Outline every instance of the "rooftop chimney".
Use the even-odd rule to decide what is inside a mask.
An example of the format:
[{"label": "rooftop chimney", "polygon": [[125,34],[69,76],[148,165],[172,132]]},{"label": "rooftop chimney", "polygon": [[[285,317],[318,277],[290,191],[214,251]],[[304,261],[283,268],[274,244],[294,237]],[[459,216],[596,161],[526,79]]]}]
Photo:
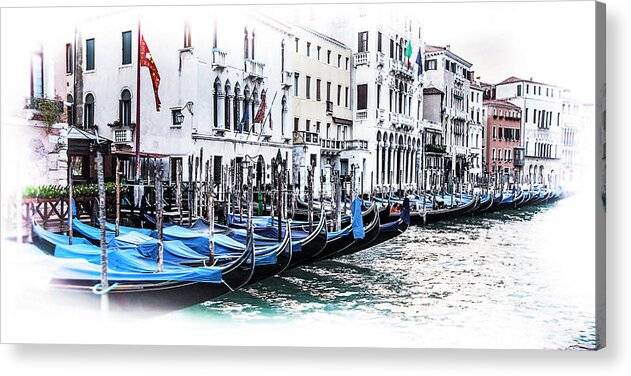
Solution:
[{"label": "rooftop chimney", "polygon": [[446,46],[445,44],[445,49],[448,50],[450,49],[450,45],[448,43]]}]

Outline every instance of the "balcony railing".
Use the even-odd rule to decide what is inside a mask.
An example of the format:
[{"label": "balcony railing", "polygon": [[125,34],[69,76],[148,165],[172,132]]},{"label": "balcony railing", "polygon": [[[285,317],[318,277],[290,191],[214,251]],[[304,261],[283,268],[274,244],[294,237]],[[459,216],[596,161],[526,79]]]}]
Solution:
[{"label": "balcony railing", "polygon": [[227,52],[221,50],[217,48],[213,48],[212,53],[212,67],[215,68],[225,68],[226,66],[226,60]]},{"label": "balcony railing", "polygon": [[341,150],[345,149],[346,143],[346,142],[342,140],[328,139],[321,139],[321,147],[326,149],[337,150]]},{"label": "balcony railing", "polygon": [[319,137],[318,133],[313,132],[301,131],[293,131],[293,143],[296,145],[319,145]]},{"label": "balcony railing", "polygon": [[425,150],[426,152],[437,153],[445,153],[446,151],[446,145],[428,144],[425,145]]},{"label": "balcony railing", "polygon": [[246,72],[250,77],[257,78],[263,78],[264,76],[264,70],[265,64],[255,60],[249,59],[245,59],[245,68]]},{"label": "balcony railing", "polygon": [[360,120],[366,120],[368,116],[368,114],[367,110],[363,109],[365,110],[360,110],[356,111],[355,116],[356,120],[362,121]]},{"label": "balcony railing", "polygon": [[352,140],[350,140],[346,141],[346,149],[349,150],[367,150],[368,148],[368,141],[364,140],[356,139]]},{"label": "balcony railing", "polygon": [[356,68],[357,66],[364,65],[369,65],[369,52],[358,52],[353,55],[353,59],[354,67]]},{"label": "balcony railing", "polygon": [[407,79],[411,79],[414,77],[413,72],[412,64],[408,65],[407,61],[400,61],[392,58],[390,67],[395,76],[399,76]]},{"label": "balcony railing", "polygon": [[332,114],[333,112],[333,102],[331,101],[326,101],[326,113],[328,114]]}]

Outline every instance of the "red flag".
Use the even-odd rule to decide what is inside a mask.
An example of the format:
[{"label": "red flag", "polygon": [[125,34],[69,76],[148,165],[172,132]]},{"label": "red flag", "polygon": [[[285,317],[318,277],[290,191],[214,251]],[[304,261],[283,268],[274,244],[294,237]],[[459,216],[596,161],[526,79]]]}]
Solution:
[{"label": "red flag", "polygon": [[266,104],[266,93],[264,90],[261,95],[261,103],[257,113],[254,119],[254,123],[263,123],[263,122],[265,118]]},{"label": "red flag", "polygon": [[141,35],[141,40],[139,53],[140,59],[140,66],[144,66],[149,68],[149,70],[153,86],[154,93],[156,106],[156,111],[160,111],[160,107],[161,103],[159,97],[158,90],[160,82],[160,76],[154,60],[144,39],[144,35]]}]

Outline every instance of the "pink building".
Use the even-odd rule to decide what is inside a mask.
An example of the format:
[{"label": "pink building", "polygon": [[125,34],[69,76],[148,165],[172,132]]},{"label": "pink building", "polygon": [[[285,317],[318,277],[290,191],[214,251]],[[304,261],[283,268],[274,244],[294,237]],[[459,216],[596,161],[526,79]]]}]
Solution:
[{"label": "pink building", "polygon": [[500,183],[514,183],[519,181],[524,161],[523,149],[521,145],[522,134],[521,127],[521,109],[517,106],[507,101],[490,99],[484,101],[487,117],[486,148],[486,164],[485,169],[492,182]]}]

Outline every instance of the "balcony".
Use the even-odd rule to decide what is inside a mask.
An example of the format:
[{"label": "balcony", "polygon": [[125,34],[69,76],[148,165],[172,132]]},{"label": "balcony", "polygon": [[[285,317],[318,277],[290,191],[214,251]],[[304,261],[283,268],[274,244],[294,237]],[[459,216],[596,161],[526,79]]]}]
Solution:
[{"label": "balcony", "polygon": [[358,121],[362,121],[367,119],[368,117],[368,113],[366,109],[362,110],[357,110],[355,113],[355,120]]},{"label": "balcony", "polygon": [[212,68],[215,69],[222,69],[226,67],[226,60],[227,52],[221,50],[217,48],[213,48],[212,53]]},{"label": "balcony", "polygon": [[441,124],[426,120],[423,120],[422,123],[423,126],[426,131],[442,132],[442,126]]},{"label": "balcony", "polygon": [[411,62],[409,65],[406,61],[400,61],[392,58],[390,68],[391,66],[391,72],[397,77],[409,80],[414,80],[414,75],[412,66]]},{"label": "balcony", "polygon": [[346,150],[367,150],[368,148],[368,141],[364,140],[356,139],[352,140],[350,140],[346,141]]},{"label": "balcony", "polygon": [[335,150],[339,151],[344,150],[346,145],[345,144],[346,142],[342,140],[328,139],[321,139],[321,147],[324,149]]},{"label": "balcony", "polygon": [[301,131],[293,131],[293,141],[294,145],[315,145],[315,146],[319,145],[319,137],[318,133],[313,132]]},{"label": "balcony", "polygon": [[415,123],[414,119],[410,116],[405,114],[400,114],[399,116],[399,120],[400,124],[404,126],[406,128],[410,128],[410,129],[414,127],[414,123]]},{"label": "balcony", "polygon": [[353,54],[353,62],[354,68],[355,68],[362,65],[369,65],[369,52],[360,52]]},{"label": "balcony", "polygon": [[291,87],[293,84],[294,77],[294,73],[292,72],[286,71],[282,71],[281,74],[281,85],[285,88]]},{"label": "balcony", "polygon": [[425,147],[425,152],[432,153],[446,153],[446,145],[428,144],[426,144]]},{"label": "balcony", "polygon": [[327,115],[332,115],[333,111],[333,102],[331,101],[326,101],[326,111]]},{"label": "balcony", "polygon": [[249,59],[245,59],[245,69],[247,76],[252,78],[255,79],[263,79],[264,77],[264,70],[265,64],[255,60]]}]

